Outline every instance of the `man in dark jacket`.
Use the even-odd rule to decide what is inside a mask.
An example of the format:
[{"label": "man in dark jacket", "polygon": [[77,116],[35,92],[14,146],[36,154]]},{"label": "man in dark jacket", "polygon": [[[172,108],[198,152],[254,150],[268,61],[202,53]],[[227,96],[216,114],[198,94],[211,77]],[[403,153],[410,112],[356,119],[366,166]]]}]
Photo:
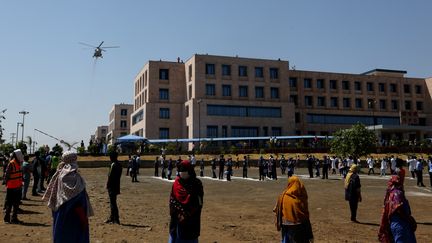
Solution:
[{"label": "man in dark jacket", "polygon": [[117,152],[112,152],[110,155],[111,164],[108,176],[107,185],[106,185],[108,192],[110,200],[110,204],[111,212],[110,216],[106,221],[105,223],[111,223],[120,224],[119,219],[119,213],[117,205],[117,195],[120,194],[120,180],[122,172],[122,167],[120,163],[118,161],[118,156]]}]

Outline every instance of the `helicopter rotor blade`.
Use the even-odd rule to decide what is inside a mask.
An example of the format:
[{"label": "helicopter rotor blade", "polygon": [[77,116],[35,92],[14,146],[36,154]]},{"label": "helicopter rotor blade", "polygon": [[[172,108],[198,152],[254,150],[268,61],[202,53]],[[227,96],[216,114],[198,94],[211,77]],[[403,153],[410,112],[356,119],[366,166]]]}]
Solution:
[{"label": "helicopter rotor blade", "polygon": [[98,47],[99,48],[101,48],[102,44],[103,46],[104,41],[102,41]]},{"label": "helicopter rotor blade", "polygon": [[120,48],[120,46],[111,46],[105,47],[106,46],[102,47],[103,49],[108,48]]},{"label": "helicopter rotor blade", "polygon": [[95,46],[87,44],[82,42],[78,42],[79,44],[84,45],[89,47],[96,48]]}]

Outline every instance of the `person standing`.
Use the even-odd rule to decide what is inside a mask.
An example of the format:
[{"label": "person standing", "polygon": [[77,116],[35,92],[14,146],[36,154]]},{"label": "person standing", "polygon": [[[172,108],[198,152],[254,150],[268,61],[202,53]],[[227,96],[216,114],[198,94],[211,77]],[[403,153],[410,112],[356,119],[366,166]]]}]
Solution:
[{"label": "person standing", "polygon": [[173,184],[170,196],[169,206],[170,212],[169,235],[168,243],[181,243],[186,242],[197,243],[200,235],[200,227],[201,213],[203,205],[203,199],[204,193],[201,181],[197,179],[190,162],[188,161],[182,161],[179,165],[179,175]]},{"label": "person standing", "polygon": [[259,178],[260,182],[262,179],[264,182],[265,178],[265,171],[264,173],[265,164],[263,156],[261,155],[258,162],[259,172]]},{"label": "person standing", "polygon": [[291,176],[288,180],[287,188],[281,193],[273,210],[276,216],[276,227],[278,231],[281,231],[282,235],[282,243],[297,242],[313,242],[313,233],[309,217],[308,204],[308,197],[307,192],[303,184],[297,176]]},{"label": "person standing", "polygon": [[200,162],[200,177],[204,177],[204,159],[202,158]]},{"label": "person standing", "polygon": [[219,178],[221,181],[224,177],[224,172],[225,162],[224,155],[221,154],[219,160]]},{"label": "person standing", "polygon": [[159,161],[158,157],[156,157],[154,163],[154,177],[158,177],[159,175]]},{"label": "person standing", "polygon": [[328,179],[329,163],[330,163],[329,160],[328,156],[324,156],[323,159],[322,175],[322,179]]},{"label": "person standing", "polygon": [[386,175],[387,163],[385,159],[386,158],[382,158],[381,163],[380,171],[381,170],[380,176],[384,176]]},{"label": "person standing", "polygon": [[51,160],[49,168],[50,167],[48,179],[48,183],[49,183],[52,177],[55,173],[57,169],[59,162],[59,156],[58,152],[52,152],[52,155],[50,160],[50,162]]},{"label": "person standing", "polygon": [[[369,157],[368,159],[367,157],[367,162],[369,170],[368,171],[368,175],[370,175],[371,171],[374,176],[374,162],[373,157]],[[396,163],[395,161],[395,165],[396,167]]]},{"label": "person standing", "polygon": [[168,168],[167,166],[168,174],[168,180],[169,180],[173,179],[170,177],[172,177],[173,163],[174,163],[171,158],[168,160]]},{"label": "person standing", "polygon": [[212,158],[211,162],[212,178],[217,178],[216,173],[216,158]]},{"label": "person standing", "polygon": [[231,181],[231,178],[233,169],[232,166],[233,168],[233,163],[232,158],[228,158],[226,165],[227,169],[227,173],[226,171],[227,177],[227,181]]},{"label": "person standing", "polygon": [[358,203],[362,201],[361,190],[360,178],[358,175],[359,169],[358,165],[354,164],[353,163],[345,179],[345,200],[349,202],[350,209],[351,215],[351,221],[357,223],[358,223],[357,218],[357,213]]},{"label": "person standing", "polygon": [[308,171],[311,179],[312,177],[313,179],[313,169],[314,161],[311,155],[307,155],[307,161]]},{"label": "person standing", "polygon": [[119,212],[117,204],[117,197],[120,193],[120,182],[122,171],[122,167],[118,160],[118,153],[114,151],[110,155],[110,159],[111,163],[108,175],[106,186],[108,193],[110,201],[110,207],[111,211],[110,216],[105,222],[105,223],[109,223],[120,224],[119,217]]},{"label": "person standing", "polygon": [[139,168],[138,163],[135,156],[134,155],[131,162],[130,175],[132,179],[132,182],[140,182],[137,180],[138,168]]},{"label": "person standing", "polygon": [[39,185],[39,181],[41,178],[40,173],[41,175],[41,166],[42,160],[40,157],[40,153],[41,152],[37,151],[35,153],[35,158],[33,159],[32,166],[33,179],[32,196],[39,196],[38,192],[39,193],[42,193],[42,191],[40,191]]},{"label": "person standing", "polygon": [[27,192],[30,182],[32,169],[31,171],[31,165],[29,162],[29,156],[25,154],[23,164],[22,164],[23,182],[22,192],[21,199],[24,200],[28,200],[27,196]]},{"label": "person standing", "polygon": [[408,170],[411,172],[411,176],[414,180],[415,176],[415,167],[417,160],[416,162],[415,156],[414,156],[409,157],[408,155],[407,165],[408,163]]},{"label": "person standing", "polygon": [[243,178],[247,178],[248,176],[247,177],[249,163],[248,160],[247,156],[245,155],[243,158],[243,165],[242,163],[243,171]]},{"label": "person standing", "polygon": [[417,186],[425,187],[425,186],[423,182],[423,158],[421,158],[416,161],[415,170],[417,178]]},{"label": "person standing", "polygon": [[415,232],[416,228],[416,224],[414,219],[411,215],[411,211],[409,203],[405,196],[403,185],[404,179],[398,175],[393,175],[389,181],[384,201],[380,226],[378,234],[378,238],[380,242],[388,243],[392,242],[401,243],[409,242],[414,243],[416,242]]},{"label": "person standing", "polygon": [[392,155],[390,161],[390,167],[391,173],[392,175],[396,173],[396,158],[395,160],[394,155]]},{"label": "person standing", "polygon": [[331,163],[332,175],[335,174],[335,175],[337,174],[336,170],[337,162],[337,158],[334,156],[332,156],[331,159]]},{"label": "person standing", "polygon": [[430,180],[430,185],[432,188],[432,157],[429,157],[428,160],[428,169]]},{"label": "person standing", "polygon": [[161,177],[162,179],[166,179],[166,168],[165,161],[165,157],[163,157],[165,156],[161,157],[160,163],[161,171]]},{"label": "person standing", "polygon": [[[6,168],[4,177],[3,182],[6,186],[5,208],[4,213],[4,223],[18,224],[23,223],[18,219],[18,215],[19,205],[21,200],[23,176],[20,164],[24,161],[24,157],[20,149],[16,149],[12,154],[11,159]],[[12,210],[12,219],[10,215]]]},{"label": "person standing", "polygon": [[90,242],[88,217],[93,216],[93,212],[86,189],[86,184],[83,178],[78,172],[77,157],[77,153],[70,151],[68,151],[62,154],[62,161],[59,165],[58,169],[51,180],[43,197],[43,200],[48,201],[47,205],[52,210],[53,224],[52,222],[53,227],[52,231],[54,243],[67,242],[78,242],[83,243]]}]

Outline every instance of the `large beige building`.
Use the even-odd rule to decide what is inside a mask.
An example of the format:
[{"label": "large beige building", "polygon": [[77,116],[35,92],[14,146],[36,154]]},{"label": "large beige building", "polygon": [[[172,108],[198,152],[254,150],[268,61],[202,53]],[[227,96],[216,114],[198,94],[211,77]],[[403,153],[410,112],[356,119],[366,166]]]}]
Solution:
[{"label": "large beige building", "polygon": [[114,144],[116,139],[119,137],[126,135],[130,133],[130,118],[133,111],[133,104],[126,104],[122,103],[120,104],[115,104],[112,108],[109,114],[109,119],[108,132],[106,136],[108,144]]},{"label": "large beige building", "polygon": [[195,54],[185,62],[149,61],[138,74],[134,81],[134,111],[131,117],[131,133],[151,139],[180,138],[241,137],[294,135],[328,135],[341,128],[346,128],[358,122],[368,125],[373,129],[385,140],[395,137],[409,139],[420,139],[432,135],[432,108],[431,104],[432,78],[406,78],[405,71],[377,69],[361,74],[353,74],[290,70],[288,61],[206,55]]},{"label": "large beige building", "polygon": [[106,143],[106,137],[108,130],[108,126],[104,125],[100,126],[99,125],[95,131],[94,136],[91,137],[91,140],[95,143]]}]

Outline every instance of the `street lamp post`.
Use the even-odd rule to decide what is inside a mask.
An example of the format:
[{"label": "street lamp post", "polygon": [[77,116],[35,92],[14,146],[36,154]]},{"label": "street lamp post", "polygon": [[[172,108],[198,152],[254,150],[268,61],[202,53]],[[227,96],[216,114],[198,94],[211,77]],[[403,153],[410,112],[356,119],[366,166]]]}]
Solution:
[{"label": "street lamp post", "polygon": [[[22,127],[23,123],[19,122],[17,122],[17,129],[16,133],[18,137],[19,131],[19,125],[21,125]],[[18,143],[18,139],[16,139],[15,143],[15,147],[17,147]]]},{"label": "street lamp post", "polygon": [[[18,113],[23,115],[22,128],[22,135],[21,142],[23,142],[24,134],[24,125],[25,115],[29,114],[29,112],[24,110],[22,111],[21,111]],[[18,135],[17,133],[17,137],[18,139]]]}]

